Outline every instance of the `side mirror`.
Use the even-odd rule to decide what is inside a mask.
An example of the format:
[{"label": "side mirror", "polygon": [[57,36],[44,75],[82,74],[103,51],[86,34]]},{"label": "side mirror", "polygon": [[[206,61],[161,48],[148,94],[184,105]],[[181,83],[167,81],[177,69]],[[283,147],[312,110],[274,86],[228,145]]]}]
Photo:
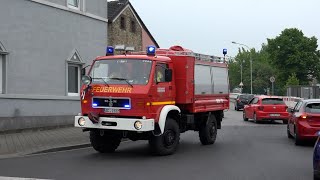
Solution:
[{"label": "side mirror", "polygon": [[165,82],[171,82],[172,80],[172,69],[165,69]]},{"label": "side mirror", "polygon": [[294,112],[294,109],[292,108],[287,108],[287,112],[292,113]]}]

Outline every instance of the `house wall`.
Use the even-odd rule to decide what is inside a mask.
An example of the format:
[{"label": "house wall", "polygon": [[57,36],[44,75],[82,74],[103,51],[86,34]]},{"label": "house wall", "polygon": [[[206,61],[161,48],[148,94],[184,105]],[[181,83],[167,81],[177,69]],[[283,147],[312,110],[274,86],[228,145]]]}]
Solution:
[{"label": "house wall", "polygon": [[[73,116],[80,112],[80,107],[79,96],[71,97],[67,95],[67,70],[68,65],[66,61],[71,54],[76,49],[85,64],[89,64],[96,56],[104,54],[106,44],[107,22],[106,18],[107,10],[106,6],[107,0],[90,0],[90,3],[86,0],[85,11],[69,10],[66,6],[66,0],[52,0],[48,1],[38,0],[1,0],[0,13],[0,41],[8,53],[5,57],[5,89],[0,96],[0,131],[26,127],[30,127],[30,123],[35,127],[46,125],[52,125],[52,119],[55,119],[53,124],[58,125],[68,123],[73,124]],[[58,115],[61,118],[53,118]]]},{"label": "house wall", "polygon": [[152,39],[150,37],[148,33],[144,30],[142,30],[142,49],[145,50],[147,46],[152,45],[156,46],[156,45]]},{"label": "house wall", "polygon": [[[142,50],[142,29],[129,7],[127,7],[119,17],[113,22],[108,24],[108,45],[112,46],[119,45],[124,45],[132,47],[133,46],[137,52]],[[120,26],[121,16],[125,17],[126,27],[126,29],[121,29]],[[131,32],[131,20],[134,20],[136,25],[136,29],[135,33]]]}]

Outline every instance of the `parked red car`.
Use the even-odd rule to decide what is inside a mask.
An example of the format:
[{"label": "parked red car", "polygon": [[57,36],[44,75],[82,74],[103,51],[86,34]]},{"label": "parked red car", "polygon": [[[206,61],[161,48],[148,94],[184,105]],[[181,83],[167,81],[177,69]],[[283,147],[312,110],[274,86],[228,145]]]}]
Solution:
[{"label": "parked red car", "polygon": [[248,121],[248,119],[253,119],[255,122],[262,121],[282,120],[284,124],[288,124],[289,113],[287,112],[287,108],[288,108],[284,101],[281,97],[273,96],[256,96],[250,101],[248,105],[245,105],[243,112],[243,119],[244,121]]},{"label": "parked red car", "polygon": [[287,128],[287,132],[288,138],[293,138],[295,139],[295,143],[296,145],[300,145],[302,144],[304,140],[310,140],[314,139],[314,140],[318,137],[317,133],[320,129],[320,99],[309,99],[307,100],[303,100],[297,103],[293,109],[289,108],[288,109],[289,113],[290,111],[290,115],[289,122]]}]

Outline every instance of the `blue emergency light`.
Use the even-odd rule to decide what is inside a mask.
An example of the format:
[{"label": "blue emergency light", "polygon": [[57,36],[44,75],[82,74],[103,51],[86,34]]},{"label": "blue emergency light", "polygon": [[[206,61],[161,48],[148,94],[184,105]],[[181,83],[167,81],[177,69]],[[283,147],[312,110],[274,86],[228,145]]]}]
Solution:
[{"label": "blue emergency light", "polygon": [[108,46],[106,49],[106,56],[110,55],[114,55],[114,48],[112,46]]},{"label": "blue emergency light", "polygon": [[97,107],[99,105],[97,103],[93,103],[92,106],[93,107]]},{"label": "blue emergency light", "polygon": [[155,55],[156,51],[156,47],[154,46],[148,46],[147,49],[147,55]]},{"label": "blue emergency light", "polygon": [[130,108],[130,105],[124,105],[125,108]]}]

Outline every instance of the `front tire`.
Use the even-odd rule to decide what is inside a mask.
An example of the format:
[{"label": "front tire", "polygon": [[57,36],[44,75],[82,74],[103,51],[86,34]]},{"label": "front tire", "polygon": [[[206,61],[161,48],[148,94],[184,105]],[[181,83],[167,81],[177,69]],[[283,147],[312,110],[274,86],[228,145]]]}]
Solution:
[{"label": "front tire", "polygon": [[164,156],[165,155],[169,155],[173,154],[176,150],[178,146],[180,138],[180,130],[178,124],[175,120],[171,118],[167,118],[164,131],[160,136],[154,136],[153,134],[149,140],[149,143],[151,150],[152,153],[156,155]]},{"label": "front tire", "polygon": [[297,131],[296,126],[295,129],[295,134],[294,139],[295,137],[294,141],[295,139],[295,145],[300,146],[298,145],[303,145],[303,142],[299,136],[298,132]]},{"label": "front tire", "polygon": [[91,130],[90,133],[90,141],[93,148],[97,151],[101,153],[111,153],[115,151],[118,147],[121,141],[122,137],[122,135],[120,131],[114,131],[96,130]]},{"label": "front tire", "polygon": [[320,180],[320,178],[319,174],[318,174],[315,172],[313,172],[314,176],[313,174],[313,180]]},{"label": "front tire", "polygon": [[248,121],[248,117],[247,119],[244,109],[243,112],[243,119],[244,121]]},{"label": "front tire", "polygon": [[255,123],[259,123],[257,119],[256,113],[254,113],[253,118],[253,119]]},{"label": "front tire", "polygon": [[205,145],[214,144],[215,141],[217,136],[217,122],[215,117],[214,114],[210,113],[205,121],[200,125],[199,132],[199,137],[202,144]]}]

